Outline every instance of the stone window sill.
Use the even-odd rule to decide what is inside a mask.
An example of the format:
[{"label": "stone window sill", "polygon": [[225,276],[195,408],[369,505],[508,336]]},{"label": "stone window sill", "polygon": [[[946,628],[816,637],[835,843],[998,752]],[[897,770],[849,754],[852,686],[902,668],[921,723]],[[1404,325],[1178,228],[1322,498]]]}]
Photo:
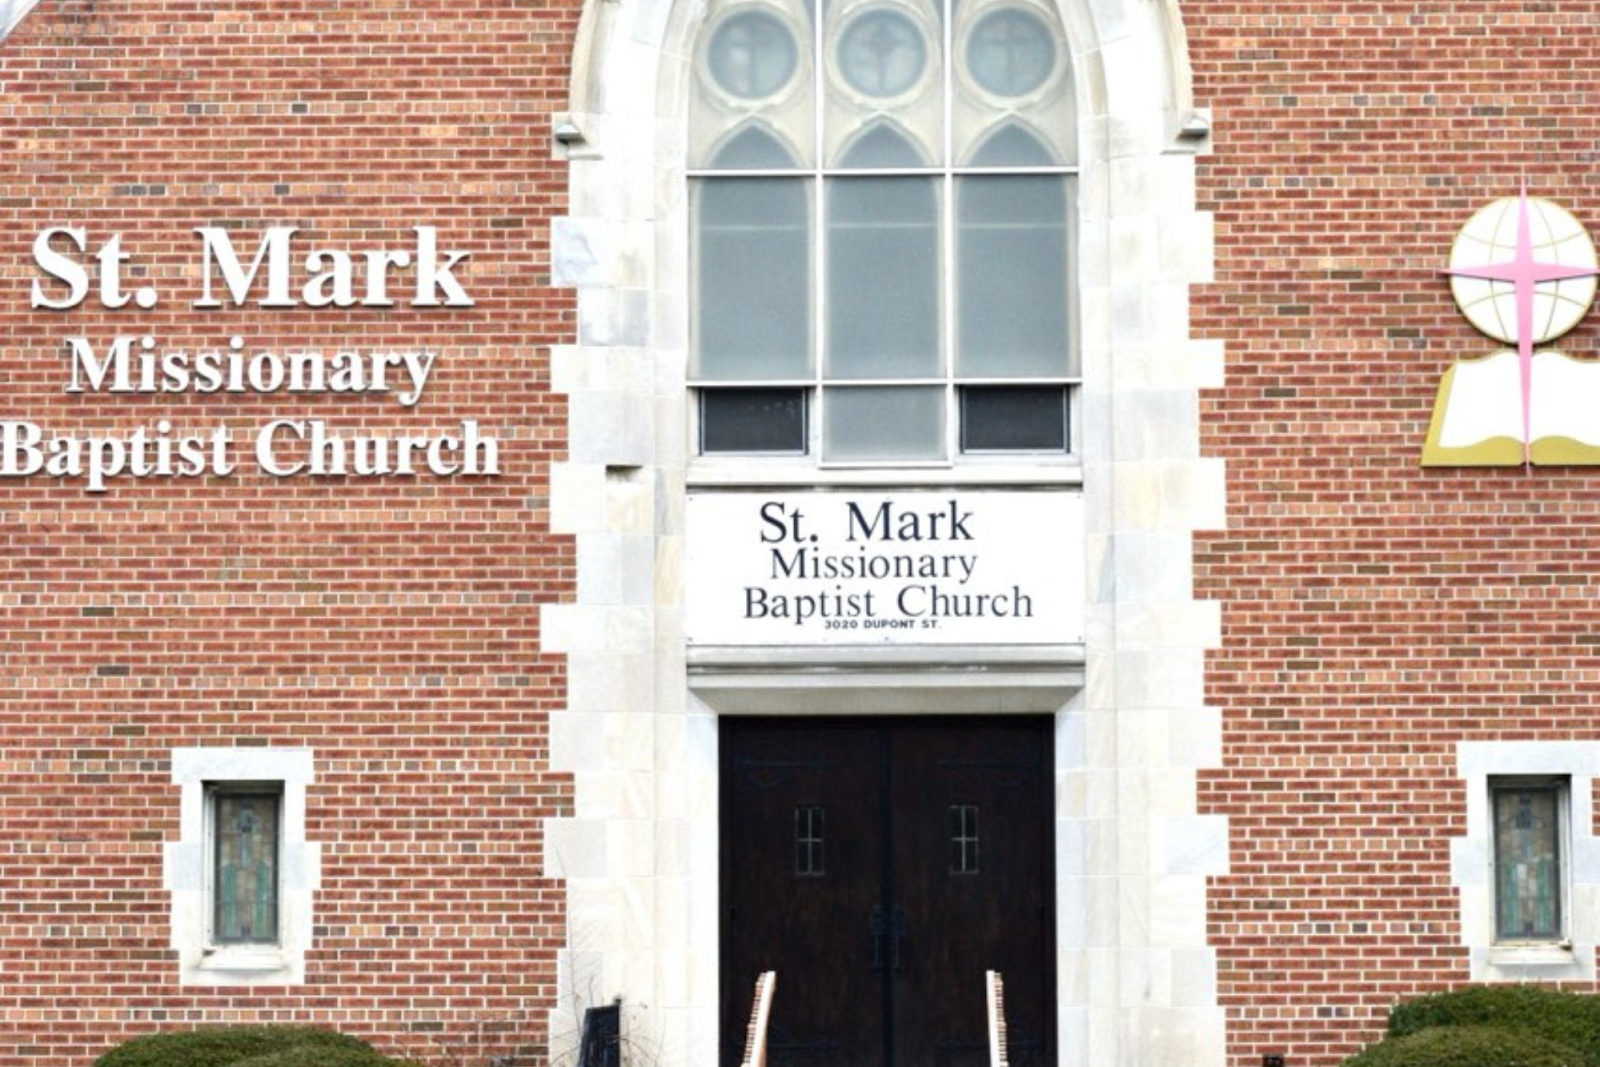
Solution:
[{"label": "stone window sill", "polygon": [[1482,958],[1487,968],[1481,979],[1491,981],[1587,980],[1592,977],[1592,962],[1587,961],[1576,952],[1570,942],[1538,944],[1499,944],[1490,946]]},{"label": "stone window sill", "polygon": [[1572,946],[1569,941],[1521,944],[1503,943],[1492,946],[1489,955],[1490,961],[1497,964],[1519,964],[1530,965],[1571,963],[1574,958]]},{"label": "stone window sill", "polygon": [[220,987],[282,986],[304,982],[303,963],[281,946],[218,946],[203,951],[197,960],[182,967],[180,981],[182,985]]},{"label": "stone window sill", "polygon": [[207,950],[203,955],[196,969],[204,973],[221,975],[260,976],[290,971],[290,963],[278,947],[254,947],[244,948],[228,946]]}]

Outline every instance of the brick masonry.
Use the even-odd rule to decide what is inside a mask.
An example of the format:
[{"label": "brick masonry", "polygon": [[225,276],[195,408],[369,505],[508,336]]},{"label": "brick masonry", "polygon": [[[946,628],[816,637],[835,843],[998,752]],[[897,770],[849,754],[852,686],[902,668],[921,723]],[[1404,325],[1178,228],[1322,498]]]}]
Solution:
[{"label": "brick masonry", "polygon": [[[392,3],[45,0],[0,47],[0,418],[33,420],[51,433],[126,433],[167,420],[182,433],[228,425],[244,460],[252,434],[272,418],[323,419],[342,432],[453,433],[469,418],[500,441],[500,477],[270,478],[243,461],[230,477],[117,479],[103,496],[43,475],[0,484],[0,734],[0,1064],[80,1064],[130,1033],[223,1020],[318,1020],[439,1061],[544,1044],[543,1015],[555,996],[554,947],[565,939],[562,896],[542,870],[542,820],[570,809],[570,782],[547,769],[547,711],[563,699],[564,665],[540,650],[538,605],[568,599],[575,585],[572,543],[548,528],[548,467],[563,454],[564,398],[550,392],[548,348],[571,334],[573,294],[549,287],[548,218],[563,205],[565,173],[552,157],[547,116],[565,100],[578,4],[543,0],[463,0],[429,11]],[[315,935],[303,986],[206,990],[179,987],[161,866],[163,844],[178,837],[179,792],[169,773],[174,748],[302,745],[316,753],[305,831],[322,848]],[[408,409],[387,396],[66,394],[65,337],[152,333],[167,348],[215,347],[238,333],[247,348],[434,348],[440,353],[422,401]],[[406,248],[416,224],[436,226],[441,246],[471,253],[458,274],[472,308],[395,308],[195,309],[198,225],[225,226],[249,251],[267,224],[299,226],[296,248]],[[87,229],[91,248],[121,233],[129,283],[158,290],[156,308],[29,310],[34,235],[63,224]]]},{"label": "brick masonry", "polygon": [[[1440,270],[1457,231],[1480,206],[1518,190],[1557,200],[1593,230],[1600,221],[1596,163],[1595,4],[1186,3],[1195,98],[1216,117],[1213,151],[1199,164],[1198,199],[1216,218],[1216,281],[1195,291],[1195,332],[1227,341],[1227,387],[1209,394],[1203,413],[1202,449],[1228,462],[1228,531],[1198,539],[1197,595],[1223,602],[1223,646],[1208,657],[1208,699],[1224,711],[1224,767],[1202,776],[1201,809],[1229,816],[1232,873],[1211,882],[1209,940],[1218,952],[1219,994],[1228,1012],[1230,1063],[1254,1066],[1265,1053],[1285,1053],[1291,1065],[1331,1064],[1373,1038],[1395,999],[1468,981],[1468,960],[1450,868],[1449,838],[1464,834],[1467,796],[1457,769],[1457,742],[1593,739],[1600,682],[1600,486],[1592,469],[1422,470],[1417,464],[1440,376],[1454,359],[1495,349],[1457,313]],[[1559,346],[1582,357],[1600,350],[1600,323],[1593,315]]]}]

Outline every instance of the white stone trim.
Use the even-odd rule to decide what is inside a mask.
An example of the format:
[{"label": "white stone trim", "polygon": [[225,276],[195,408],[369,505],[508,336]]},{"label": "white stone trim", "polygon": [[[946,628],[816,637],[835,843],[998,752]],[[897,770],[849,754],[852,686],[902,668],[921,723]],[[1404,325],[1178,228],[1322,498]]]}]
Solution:
[{"label": "white stone trim", "polygon": [[36,5],[39,0],[0,0],[0,41],[8,36],[22,20]]},{"label": "white stone trim", "polygon": [[[1450,840],[1451,881],[1459,893],[1462,943],[1468,948],[1472,981],[1593,981],[1596,976],[1596,945],[1600,940],[1600,840],[1592,834],[1594,782],[1600,775],[1600,742],[1562,741],[1463,741],[1457,745],[1457,774],[1466,781],[1467,834]],[[1496,944],[1494,938],[1492,834],[1489,781],[1493,778],[1517,776],[1567,778],[1563,874],[1567,923],[1567,943],[1531,946]]]},{"label": "white stone trim", "polygon": [[[295,985],[305,981],[305,956],[311,944],[313,925],[313,896],[320,883],[320,844],[306,841],[306,788],[314,778],[313,751],[299,748],[201,748],[178,748],[171,753],[172,781],[180,787],[180,839],[165,845],[164,884],[170,895],[171,943],[179,955],[181,985]],[[281,786],[279,940],[275,946],[216,946],[210,939],[211,888],[210,881],[211,834],[207,786],[213,783],[252,783],[270,783]]]},{"label": "white stone trim", "polygon": [[[843,697],[896,713],[926,711],[935,670],[902,663],[872,675],[848,664],[842,677],[725,673],[740,664],[691,662],[682,637],[682,536],[686,486],[737,482],[739,473],[688,461],[686,138],[688,67],[705,0],[587,0],[576,51],[570,109],[549,119],[566,131],[551,151],[570,162],[570,216],[552,223],[554,276],[578,290],[577,340],[553,351],[553,386],[569,397],[569,459],[551,469],[551,526],[576,538],[579,568],[577,601],[540,609],[543,648],[567,656],[569,703],[551,717],[551,765],[574,776],[576,813],[548,827],[547,871],[566,880],[569,928],[551,1034],[575,1033],[582,1008],[623,998],[632,1034],[662,1067],[688,1067],[718,1058],[716,707],[755,702],[774,715]],[[1213,952],[1205,943],[1206,879],[1227,870],[1226,820],[1198,814],[1196,771],[1221,763],[1221,715],[1204,704],[1204,651],[1220,644],[1220,609],[1193,598],[1193,532],[1225,525],[1224,466],[1199,454],[1199,391],[1221,385],[1222,344],[1189,338],[1188,286],[1211,279],[1212,219],[1195,208],[1194,153],[1204,150],[1209,123],[1190,98],[1186,47],[1177,0],[1055,0],[1072,43],[1080,113],[1079,250],[1082,462],[1024,474],[1023,481],[1081,482],[1086,499],[1089,634],[1081,663],[989,665],[965,681],[960,696],[1001,712],[1055,705],[1057,753],[1059,1063],[1165,1063],[1222,1067],[1226,1047]],[[977,485],[1004,484],[1016,474],[970,465],[934,476]],[[773,471],[783,485],[823,480],[816,471]]]}]

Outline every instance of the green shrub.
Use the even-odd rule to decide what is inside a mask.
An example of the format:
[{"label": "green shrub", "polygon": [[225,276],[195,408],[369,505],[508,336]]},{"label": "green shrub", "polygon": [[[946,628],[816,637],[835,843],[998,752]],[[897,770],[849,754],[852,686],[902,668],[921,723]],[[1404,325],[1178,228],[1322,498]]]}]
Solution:
[{"label": "green shrub", "polygon": [[302,1044],[280,1051],[235,1062],[229,1067],[404,1067],[403,1062],[380,1054],[369,1049],[339,1048],[313,1044]]},{"label": "green shrub", "polygon": [[[366,1042],[317,1026],[260,1026],[219,1027],[145,1035],[121,1044],[95,1060],[95,1067],[233,1067],[243,1061],[300,1048],[316,1052],[321,1058],[316,1062],[334,1065],[332,1056],[339,1053],[377,1055]],[[340,1062],[338,1067],[368,1067],[354,1059]]]},{"label": "green shrub", "polygon": [[1484,985],[1421,997],[1396,1006],[1391,1012],[1388,1025],[1389,1035],[1400,1036],[1438,1027],[1486,1026],[1535,1034],[1577,1050],[1585,1067],[1600,1067],[1600,997],[1529,985]]},{"label": "green shrub", "polygon": [[1343,1067],[1584,1067],[1581,1054],[1568,1046],[1530,1032],[1478,1026],[1441,1026],[1387,1038],[1344,1061]]}]

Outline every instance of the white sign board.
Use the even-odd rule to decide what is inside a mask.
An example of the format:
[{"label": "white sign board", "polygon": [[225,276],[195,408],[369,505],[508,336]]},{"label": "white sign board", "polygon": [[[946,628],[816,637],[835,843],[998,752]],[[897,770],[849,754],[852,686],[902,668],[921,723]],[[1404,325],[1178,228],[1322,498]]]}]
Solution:
[{"label": "white sign board", "polygon": [[687,500],[686,628],[691,645],[802,645],[1075,644],[1084,641],[1083,504],[1078,493],[1058,491],[849,491],[797,492],[698,492]]}]

